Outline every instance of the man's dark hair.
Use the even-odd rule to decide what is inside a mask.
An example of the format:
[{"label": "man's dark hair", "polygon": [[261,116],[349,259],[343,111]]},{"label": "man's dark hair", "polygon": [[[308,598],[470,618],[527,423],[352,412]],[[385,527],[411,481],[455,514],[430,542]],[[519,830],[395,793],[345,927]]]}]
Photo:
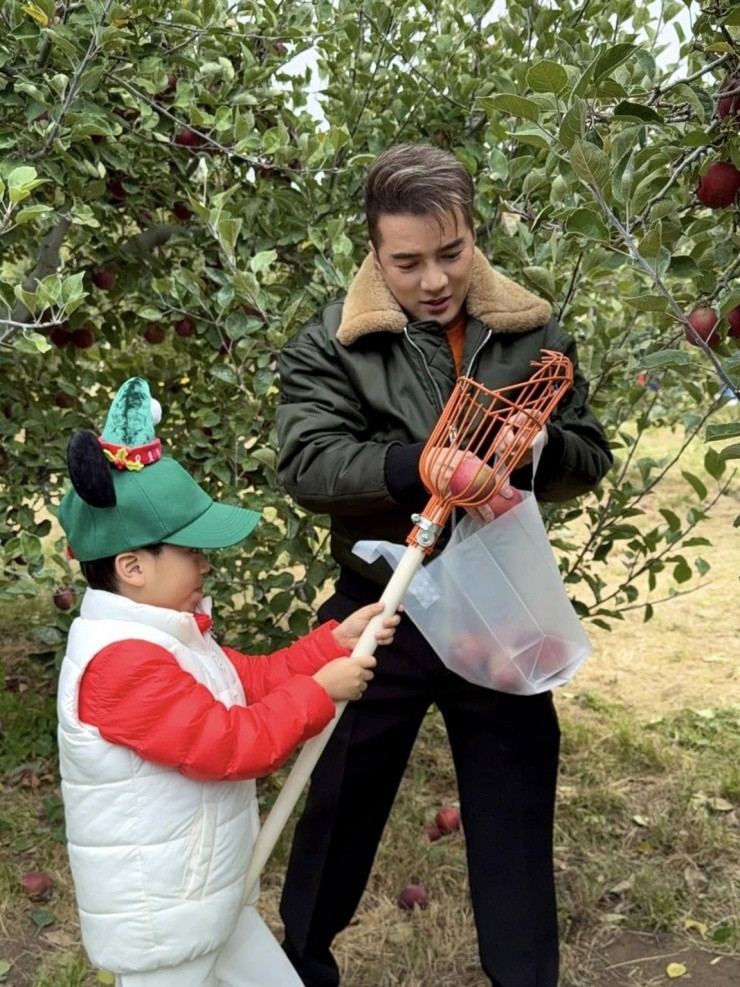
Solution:
[{"label": "man's dark hair", "polygon": [[368,171],[365,187],[365,209],[370,239],[377,249],[380,243],[378,224],[382,215],[432,215],[442,222],[450,211],[458,208],[471,231],[475,230],[474,209],[474,184],[466,168],[451,152],[430,145],[401,144],[390,147],[376,158]]},{"label": "man's dark hair", "polygon": [[[119,593],[118,582],[115,570],[115,561],[118,555],[114,555],[103,558],[84,562],[80,562],[80,568],[88,586],[92,589],[115,593]],[[160,554],[164,547],[163,542],[143,547],[155,557]]]}]

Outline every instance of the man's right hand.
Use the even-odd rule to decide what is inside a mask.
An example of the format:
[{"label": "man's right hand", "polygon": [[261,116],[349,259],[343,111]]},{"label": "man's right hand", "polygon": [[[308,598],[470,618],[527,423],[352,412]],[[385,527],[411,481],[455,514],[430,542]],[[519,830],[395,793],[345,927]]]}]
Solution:
[{"label": "man's right hand", "polygon": [[372,656],[357,656],[349,658],[340,658],[329,662],[313,675],[314,680],[324,688],[334,702],[349,701],[359,699],[367,688],[368,683],[374,676],[372,669],[376,666],[377,660]]}]

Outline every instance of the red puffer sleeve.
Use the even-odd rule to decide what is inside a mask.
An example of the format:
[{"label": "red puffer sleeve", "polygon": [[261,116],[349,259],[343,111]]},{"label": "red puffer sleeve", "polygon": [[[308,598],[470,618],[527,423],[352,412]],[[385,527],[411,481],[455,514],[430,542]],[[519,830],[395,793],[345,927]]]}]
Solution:
[{"label": "red puffer sleeve", "polygon": [[278,769],[301,743],[320,732],[334,716],[335,706],[324,689],[307,674],[290,677],[254,705],[226,707],[191,675],[182,669],[168,650],[141,640],[125,640],[108,646],[96,654],[83,675],[80,688],[79,719],[98,728],[104,740],[130,748],[142,758],[177,770],[186,776],[201,781],[242,780],[264,776]]},{"label": "red puffer sleeve", "polygon": [[340,646],[333,635],[333,629],[338,626],[336,621],[330,621],[323,624],[291,645],[266,656],[245,655],[231,648],[223,648],[236,670],[242,683],[248,702],[257,702],[292,677],[298,675],[312,675],[332,659],[350,656],[350,651]]}]

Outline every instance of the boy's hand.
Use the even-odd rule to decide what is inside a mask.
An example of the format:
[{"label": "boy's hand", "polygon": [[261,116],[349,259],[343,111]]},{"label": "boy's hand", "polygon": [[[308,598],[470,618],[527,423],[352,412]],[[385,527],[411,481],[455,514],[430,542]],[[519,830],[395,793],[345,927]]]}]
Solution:
[{"label": "boy's hand", "polygon": [[334,702],[347,701],[359,699],[367,688],[368,682],[375,676],[371,669],[376,666],[377,662],[373,656],[357,656],[353,658],[341,658],[330,661],[321,669],[313,675],[314,680],[324,688]]},{"label": "boy's hand", "polygon": [[[339,646],[351,651],[355,646],[370,620],[383,612],[384,604],[380,601],[361,608],[354,612],[333,630],[333,635]],[[387,645],[391,643],[400,620],[400,614],[397,613],[389,617],[385,618],[376,632],[375,637],[379,645]]]}]

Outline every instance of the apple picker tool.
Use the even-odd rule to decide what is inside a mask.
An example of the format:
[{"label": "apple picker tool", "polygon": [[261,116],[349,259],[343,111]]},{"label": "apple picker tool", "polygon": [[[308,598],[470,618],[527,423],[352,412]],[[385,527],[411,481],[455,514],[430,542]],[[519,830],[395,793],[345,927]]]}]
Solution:
[{"label": "apple picker tool", "polygon": [[[492,390],[468,377],[460,377],[421,455],[420,475],[431,497],[421,513],[412,515],[414,526],[407,539],[408,545],[380,600],[385,604],[383,613],[370,622],[352,654],[372,654],[376,648],[375,631],[382,619],[395,612],[425,556],[431,553],[454,507],[475,508],[488,503],[502,490],[552,412],[573,383],[573,367],[567,357],[557,352],[542,350],[540,361],[533,361],[534,374],[522,383]],[[322,732],[304,745],[255,842],[244,889],[245,898],[250,894],[346,704],[338,704],[335,718]],[[461,461],[474,456],[482,463],[494,463],[493,469],[480,478],[480,466],[466,482],[449,483]],[[500,440],[502,428],[509,425],[516,427],[516,441],[505,445]]]}]

